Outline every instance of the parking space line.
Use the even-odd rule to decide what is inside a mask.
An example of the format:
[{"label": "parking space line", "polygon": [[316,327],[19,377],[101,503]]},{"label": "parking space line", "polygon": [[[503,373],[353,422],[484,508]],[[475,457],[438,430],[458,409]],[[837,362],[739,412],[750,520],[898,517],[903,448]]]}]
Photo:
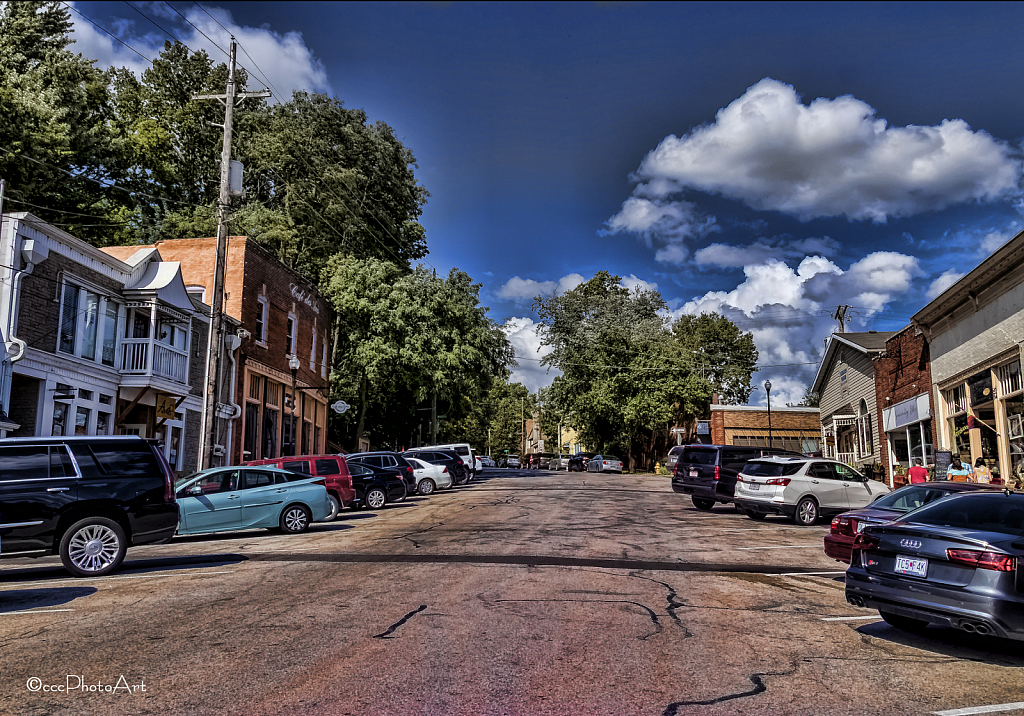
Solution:
[{"label": "parking space line", "polygon": [[764,546],[740,548],[735,548],[744,551],[758,550],[781,549],[804,548],[809,548],[822,549],[821,545],[816,544],[812,545],[794,545],[772,546]]},{"label": "parking space line", "polygon": [[804,572],[782,573],[776,576],[815,576],[838,575],[846,574],[845,570],[843,571],[833,571],[811,572]]},{"label": "parking space line", "polygon": [[24,614],[41,614],[61,612],[70,612],[75,610],[73,609],[52,609],[50,610],[30,610],[10,612],[0,612],[0,616]]},{"label": "parking space line", "polygon": [[190,572],[170,574],[136,575],[129,575],[114,577],[76,578],[19,583],[15,582],[0,582],[0,587],[4,587],[8,588],[15,587],[45,585],[60,583],[82,583],[94,581],[116,581],[132,579],[147,579],[177,577],[198,576],[220,574],[231,574],[235,571],[208,571],[204,572]]},{"label": "parking space line", "polygon": [[855,616],[833,617],[821,618],[822,621],[842,621],[865,620],[876,620],[880,618],[876,613],[872,615]]},{"label": "parking space line", "polygon": [[956,709],[932,712],[936,716],[970,716],[976,714],[994,713],[998,712],[1016,710],[1024,710],[1024,702],[1017,702],[1013,703],[1008,703]]}]

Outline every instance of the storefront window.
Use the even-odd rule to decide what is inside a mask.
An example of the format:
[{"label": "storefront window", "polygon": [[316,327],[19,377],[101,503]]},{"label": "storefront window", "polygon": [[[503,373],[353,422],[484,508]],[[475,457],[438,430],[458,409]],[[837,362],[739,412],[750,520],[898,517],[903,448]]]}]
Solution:
[{"label": "storefront window", "polygon": [[75,435],[88,435],[89,419],[92,410],[79,406],[76,411],[75,428]]},{"label": "storefront window", "polygon": [[279,457],[277,450],[277,433],[278,411],[267,408],[265,408],[263,415],[262,458],[266,459],[268,458]]},{"label": "storefront window", "polygon": [[51,433],[52,436],[61,436],[65,435],[69,405],[64,403],[54,402],[53,417]]},{"label": "storefront window", "polygon": [[1006,400],[1005,405],[1007,420],[1007,433],[1009,445],[1010,466],[1012,475],[1019,480],[1024,479],[1024,396],[1018,394],[1016,397]]},{"label": "storefront window", "polygon": [[99,412],[97,415],[97,424],[96,435],[110,435],[110,419],[111,415],[109,413]]},{"label": "storefront window", "polygon": [[182,428],[178,427],[171,427],[171,440],[168,455],[168,461],[172,468],[177,469],[178,465],[182,431]]},{"label": "storefront window", "polygon": [[965,457],[970,454],[970,443],[967,425],[968,422],[966,413],[948,419],[950,431],[950,435],[953,436],[953,446],[954,452],[958,452]]}]

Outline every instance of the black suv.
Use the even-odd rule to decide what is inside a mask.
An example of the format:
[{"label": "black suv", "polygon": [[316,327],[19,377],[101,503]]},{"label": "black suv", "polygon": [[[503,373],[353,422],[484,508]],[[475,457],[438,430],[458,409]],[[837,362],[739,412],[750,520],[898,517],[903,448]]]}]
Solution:
[{"label": "black suv", "polygon": [[802,457],[800,453],[777,448],[698,444],[684,447],[677,461],[672,480],[672,488],[674,492],[690,495],[694,506],[700,510],[711,510],[716,502],[727,504],[733,502],[737,475],[749,460],[769,455],[793,456]]},{"label": "black suv", "polygon": [[148,442],[137,436],[101,437],[67,437],[12,438],[0,440],[0,552],[5,557],[40,557],[58,553],[66,569],[77,577],[97,577],[116,570],[125,557],[127,547],[166,541],[173,537],[178,525],[178,509],[174,493],[173,475],[162,455]]},{"label": "black suv", "polygon": [[464,485],[471,479],[471,471],[463,458],[453,449],[422,448],[424,449],[411,449],[402,454],[409,455],[431,464],[445,465],[452,476],[455,485]]},{"label": "black suv", "polygon": [[[398,453],[390,451],[374,451],[370,452],[354,453],[345,455],[346,461],[354,460],[371,467],[382,468],[386,472],[390,472],[400,477],[404,482],[407,494],[412,494],[416,492],[416,482],[413,467]],[[392,500],[399,503],[405,499],[405,494],[400,499]]]}]

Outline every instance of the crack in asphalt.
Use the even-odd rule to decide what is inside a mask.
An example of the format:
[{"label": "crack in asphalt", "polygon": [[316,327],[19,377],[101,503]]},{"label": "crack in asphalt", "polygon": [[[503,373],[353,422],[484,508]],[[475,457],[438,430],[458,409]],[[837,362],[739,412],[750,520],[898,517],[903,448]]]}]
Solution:
[{"label": "crack in asphalt", "polygon": [[413,616],[427,609],[427,605],[423,604],[416,609],[410,612],[397,622],[391,625],[388,629],[381,633],[373,636],[373,638],[394,638],[389,636],[409,620]]},{"label": "crack in asphalt", "polygon": [[670,703],[663,712],[662,716],[677,716],[679,707],[695,705],[712,705],[731,700],[753,696],[763,693],[767,690],[767,685],[763,682],[763,677],[770,676],[785,676],[796,672],[796,667],[786,672],[763,672],[751,674],[748,678],[754,686],[751,690],[734,694],[729,694],[706,700],[679,701]]},{"label": "crack in asphalt", "polygon": [[440,526],[444,526],[445,522],[440,522],[430,527],[396,536],[392,539],[405,539],[412,543],[415,548],[418,549],[422,546],[419,542],[410,536],[428,532]]},{"label": "crack in asphalt", "polygon": [[522,602],[534,602],[549,603],[553,602],[574,603],[614,603],[629,604],[638,607],[646,612],[652,623],[655,627],[656,631],[640,638],[640,640],[645,640],[663,631],[663,626],[660,621],[657,613],[649,607],[641,603],[629,600],[611,600],[589,599],[499,599],[490,601],[493,603]]},{"label": "crack in asphalt", "polygon": [[693,634],[682,622],[676,610],[682,607],[691,606],[682,601],[678,601],[678,594],[672,586],[667,583],[652,578],[634,574],[630,574],[629,576],[650,581],[661,586],[666,589],[668,593],[666,598],[667,604],[667,614],[679,628],[683,630],[684,634],[684,638],[691,638]]},{"label": "crack in asphalt", "polygon": [[768,565],[735,563],[677,562],[613,558],[568,557],[551,555],[494,555],[327,553],[256,553],[248,556],[253,561],[288,562],[389,563],[492,564],[532,566],[588,567],[640,571],[657,571],[714,573],[773,574],[812,573],[820,571],[820,567],[801,567],[786,565]]}]

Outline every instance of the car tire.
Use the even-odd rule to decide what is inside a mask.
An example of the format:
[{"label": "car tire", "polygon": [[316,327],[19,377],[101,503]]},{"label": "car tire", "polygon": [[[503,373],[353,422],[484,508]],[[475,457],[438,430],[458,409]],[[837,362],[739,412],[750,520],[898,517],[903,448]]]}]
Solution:
[{"label": "car tire", "polygon": [[434,492],[436,488],[434,480],[427,478],[421,480],[417,487],[418,494],[422,496],[428,496]]},{"label": "car tire", "polygon": [[744,510],[747,517],[756,521],[761,521],[765,519],[767,515],[767,513],[750,510]]},{"label": "car tire", "polygon": [[380,488],[372,488],[367,491],[363,501],[364,508],[376,510],[383,508],[387,501],[386,493]]},{"label": "car tire", "polygon": [[926,621],[900,615],[894,614],[880,610],[879,613],[881,617],[885,622],[894,627],[901,630],[913,632],[918,632],[924,630],[928,624]]},{"label": "car tire", "polygon": [[710,499],[698,498],[691,498],[693,504],[696,509],[703,511],[708,511],[712,509],[715,504],[715,500]]},{"label": "car tire", "polygon": [[817,522],[819,515],[819,508],[817,502],[811,497],[805,497],[798,502],[793,518],[793,521],[797,524],[803,526],[812,526]]},{"label": "car tire", "polygon": [[304,532],[309,528],[311,521],[311,514],[309,509],[305,505],[297,504],[293,504],[288,506],[282,511],[279,523],[281,531],[290,534],[296,534]]},{"label": "car tire", "polygon": [[324,519],[323,522],[330,522],[336,519],[341,508],[341,506],[336,498],[332,495],[328,493],[329,513]]},{"label": "car tire", "polygon": [[113,520],[101,517],[90,517],[78,521],[65,531],[60,542],[59,551],[63,565],[74,577],[95,577],[109,574],[119,567],[126,554],[127,542],[123,528]]}]

